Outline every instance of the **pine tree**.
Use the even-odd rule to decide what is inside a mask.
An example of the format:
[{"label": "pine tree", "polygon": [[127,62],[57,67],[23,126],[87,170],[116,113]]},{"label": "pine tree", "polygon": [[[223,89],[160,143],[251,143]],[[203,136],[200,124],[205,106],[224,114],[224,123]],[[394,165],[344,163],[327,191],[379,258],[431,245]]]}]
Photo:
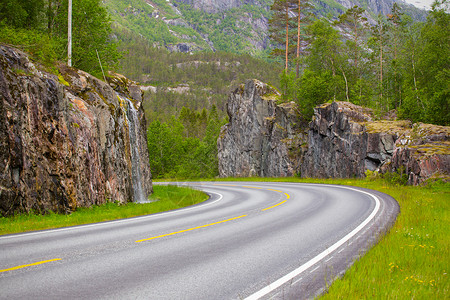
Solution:
[{"label": "pine tree", "polygon": [[[276,43],[280,45],[284,45],[284,50],[285,72],[288,72],[289,62],[289,58],[291,34],[292,32],[289,30],[293,28],[292,8],[294,8],[298,0],[275,0],[272,6],[271,5],[272,16],[269,20],[269,28],[270,36]],[[272,53],[276,56],[280,56],[281,52],[279,49],[275,49]]]}]

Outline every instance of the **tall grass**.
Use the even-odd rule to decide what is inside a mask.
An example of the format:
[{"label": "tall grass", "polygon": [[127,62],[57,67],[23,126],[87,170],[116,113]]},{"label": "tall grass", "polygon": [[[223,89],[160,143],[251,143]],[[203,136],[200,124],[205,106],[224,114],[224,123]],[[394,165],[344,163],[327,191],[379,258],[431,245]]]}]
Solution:
[{"label": "tall grass", "polygon": [[192,205],[207,200],[208,196],[204,193],[200,191],[185,187],[181,187],[161,185],[154,185],[154,194],[150,197],[154,202],[142,204],[134,203],[128,203],[124,205],[120,205],[113,203],[108,203],[104,205],[78,209],[70,215],[63,215],[51,213],[45,215],[27,214],[23,214],[5,218],[0,218],[0,235],[37,230],[63,227],[113,220],[126,218],[172,210]]}]

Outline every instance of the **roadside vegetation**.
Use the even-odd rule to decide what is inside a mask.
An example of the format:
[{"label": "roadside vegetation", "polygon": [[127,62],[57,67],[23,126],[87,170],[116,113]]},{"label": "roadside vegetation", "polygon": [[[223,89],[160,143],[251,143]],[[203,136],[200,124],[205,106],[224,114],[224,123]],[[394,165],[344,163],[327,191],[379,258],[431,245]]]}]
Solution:
[{"label": "roadside vegetation", "polygon": [[450,183],[437,182],[422,186],[404,186],[400,177],[392,176],[384,178],[377,178],[370,176],[365,179],[317,179],[283,178],[241,178],[232,180],[249,181],[275,181],[334,184],[356,186],[380,191],[389,195],[396,199],[400,206],[400,212],[394,225],[386,235],[380,238],[380,242],[358,260],[354,264],[343,276],[332,283],[328,290],[320,299],[447,299],[450,291],[450,282],[448,273],[450,269],[450,237],[448,229],[450,222]]},{"label": "roadside vegetation", "polygon": [[154,185],[154,193],[150,196],[151,203],[129,203],[125,204],[109,203],[103,205],[86,208],[80,208],[71,214],[65,215],[50,212],[46,215],[26,214],[22,214],[6,218],[4,217],[0,218],[0,235],[22,232],[56,228],[86,224],[114,220],[121,219],[173,210],[196,204],[204,201],[208,199],[207,195],[200,191],[185,187],[179,187],[168,185]]},{"label": "roadside vegetation", "polygon": [[400,213],[396,222],[388,234],[381,239],[379,243],[358,260],[345,274],[342,278],[335,281],[321,299],[366,299],[370,298],[383,299],[447,299],[450,291],[450,281],[448,273],[450,269],[450,237],[448,229],[450,222],[450,183],[437,183],[422,187],[403,186],[377,180],[352,181],[351,182],[339,181],[336,182],[378,190],[394,197],[400,203]]}]

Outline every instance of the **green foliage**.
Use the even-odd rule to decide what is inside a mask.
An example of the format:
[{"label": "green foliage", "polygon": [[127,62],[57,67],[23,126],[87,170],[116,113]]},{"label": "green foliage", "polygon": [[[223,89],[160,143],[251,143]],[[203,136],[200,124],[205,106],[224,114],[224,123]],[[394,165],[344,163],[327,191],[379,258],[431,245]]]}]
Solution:
[{"label": "green foliage", "polygon": [[2,22],[0,25],[0,42],[6,43],[17,47],[30,54],[35,59],[41,62],[47,66],[51,66],[55,61],[62,58],[63,46],[61,40],[55,37],[50,37],[47,33],[29,29],[18,28],[14,28]]},{"label": "green foliage", "polygon": [[44,8],[44,0],[2,0],[0,3],[0,22],[4,21],[8,25],[17,28],[37,29],[41,25],[39,20],[40,16],[43,12]]},{"label": "green foliage", "polygon": [[[450,123],[450,85],[450,55],[450,40],[448,0],[436,1],[425,23],[413,22],[411,17],[404,14],[398,4],[394,3],[391,13],[387,19],[381,16],[377,17],[377,23],[367,30],[367,21],[362,17],[363,9],[355,7],[351,8],[336,21],[333,26],[325,19],[316,20],[307,29],[311,36],[308,53],[300,59],[302,72],[300,81],[287,76],[290,70],[280,77],[284,98],[295,99],[306,117],[310,117],[314,106],[322,102],[330,100],[349,101],[356,104],[373,108],[380,116],[395,108],[400,117],[409,119],[414,122],[425,122],[446,125]],[[340,33],[335,27],[339,27]]]},{"label": "green foliage", "polygon": [[[0,42],[11,44],[28,52],[36,59],[47,65],[54,65],[55,61],[67,59],[67,22],[68,0],[15,0],[0,2]],[[79,0],[73,2],[73,66],[99,77],[101,76],[101,70],[98,60],[97,51],[105,69],[114,69],[121,55],[117,50],[117,44],[111,38],[111,31],[110,20],[105,8],[101,4],[100,0]]]},{"label": "green foliage", "polygon": [[121,204],[109,202],[102,205],[97,205],[87,208],[79,208],[71,214],[67,215],[61,215],[50,212],[46,215],[24,214],[6,218],[0,218],[0,235],[14,233],[79,225],[114,220],[157,213],[181,208],[199,203],[207,200],[208,196],[203,192],[186,187],[180,187],[169,185],[153,185],[154,192],[149,199],[154,202],[148,203],[133,203]]},{"label": "green foliage", "polygon": [[150,164],[154,178],[210,178],[218,175],[217,151],[216,145],[221,126],[225,123],[225,120],[220,120],[217,110],[214,105],[208,114],[205,109],[200,112],[196,112],[184,107],[181,111],[179,118],[172,117],[168,122],[161,122],[157,119],[151,123],[148,129],[148,144]]},{"label": "green foliage", "polygon": [[[73,43],[72,56],[73,66],[90,73],[100,78],[102,77],[102,71],[98,60],[97,51],[104,69],[116,69],[118,61],[121,56],[117,49],[117,43],[111,39],[111,23],[110,18],[106,10],[101,4],[100,0],[78,0],[73,2],[72,13]],[[59,36],[67,36],[67,19],[68,1],[64,0],[57,10],[56,14],[55,21],[58,26],[54,26],[53,33]]]}]

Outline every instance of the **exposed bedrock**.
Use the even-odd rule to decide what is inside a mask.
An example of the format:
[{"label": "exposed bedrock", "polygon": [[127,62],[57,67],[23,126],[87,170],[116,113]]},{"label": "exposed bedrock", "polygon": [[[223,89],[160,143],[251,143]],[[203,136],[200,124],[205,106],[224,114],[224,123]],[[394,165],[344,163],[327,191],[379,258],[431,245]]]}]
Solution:
[{"label": "exposed bedrock", "polygon": [[[42,211],[69,212],[78,207],[85,207],[110,201],[123,202],[136,200],[135,186],[140,184],[145,199],[152,191],[152,187],[146,138],[146,128],[140,88],[136,84],[117,74],[110,77],[110,82],[106,83],[82,71],[60,65],[57,75],[47,72],[41,67],[33,62],[22,52],[6,46],[0,46],[0,215],[7,215],[17,212]],[[140,162],[134,161],[137,154]]]},{"label": "exposed bedrock", "polygon": [[408,176],[409,184],[419,184],[427,180],[440,178],[446,180],[450,179],[450,127],[422,124],[412,124],[408,121],[381,120],[375,121],[371,110],[348,102],[336,102],[324,104],[315,108],[313,120],[308,124],[302,119],[294,102],[277,104],[280,98],[279,92],[258,80],[250,80],[230,94],[227,105],[227,110],[230,121],[222,129],[218,142],[219,172],[222,177],[241,177],[250,176],[275,177],[299,175],[303,177],[340,178],[364,177],[367,170],[383,173],[394,172]]}]

